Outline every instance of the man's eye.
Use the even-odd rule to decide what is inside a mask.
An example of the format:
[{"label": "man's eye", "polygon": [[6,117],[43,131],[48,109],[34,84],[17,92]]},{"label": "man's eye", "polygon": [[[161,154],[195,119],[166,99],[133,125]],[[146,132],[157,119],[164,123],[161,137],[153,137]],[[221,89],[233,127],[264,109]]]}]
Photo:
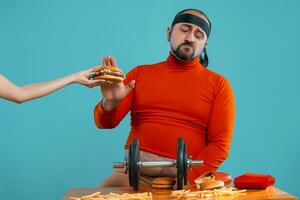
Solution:
[{"label": "man's eye", "polygon": [[205,38],[204,37],[204,36],[201,32],[197,32],[196,34],[195,32],[195,37],[199,39]]},{"label": "man's eye", "polygon": [[188,29],[182,28],[181,27],[181,31],[184,32],[188,32]]}]

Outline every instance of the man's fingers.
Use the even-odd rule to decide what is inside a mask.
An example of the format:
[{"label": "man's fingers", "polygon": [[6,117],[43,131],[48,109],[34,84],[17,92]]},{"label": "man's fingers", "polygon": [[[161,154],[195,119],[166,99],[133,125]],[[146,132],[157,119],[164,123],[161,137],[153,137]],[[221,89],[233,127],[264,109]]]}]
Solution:
[{"label": "man's fingers", "polygon": [[112,66],[117,66],[117,63],[114,57],[111,57],[110,61],[111,61]]},{"label": "man's fingers", "polygon": [[110,57],[108,54],[107,59],[107,66],[111,66]]},{"label": "man's fingers", "polygon": [[110,55],[109,57],[108,55],[104,57],[103,60],[103,66],[111,66]]},{"label": "man's fingers", "polygon": [[117,66],[117,62],[116,62],[115,58],[108,55],[104,57],[102,61],[103,66]]},{"label": "man's fingers", "polygon": [[111,56],[108,55],[107,58],[107,64],[106,62],[107,66],[112,66],[111,60]]},{"label": "man's fingers", "polygon": [[108,56],[106,56],[106,66],[111,66],[110,61],[110,57]]},{"label": "man's fingers", "polygon": [[128,93],[135,87],[135,80],[131,80],[133,81],[130,81],[128,85],[125,86]]},{"label": "man's fingers", "polygon": [[104,57],[102,61],[102,65],[105,66],[106,66],[106,57]]},{"label": "man's fingers", "polygon": [[135,86],[135,80],[131,80],[129,84],[126,86],[130,88],[128,89],[133,89]]}]

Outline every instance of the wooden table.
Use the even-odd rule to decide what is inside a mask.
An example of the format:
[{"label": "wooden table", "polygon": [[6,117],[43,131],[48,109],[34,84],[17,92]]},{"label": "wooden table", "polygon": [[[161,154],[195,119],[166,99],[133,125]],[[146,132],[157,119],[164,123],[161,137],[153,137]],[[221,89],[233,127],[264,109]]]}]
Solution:
[{"label": "wooden table", "polygon": [[[291,195],[275,187],[269,187],[269,188],[262,190],[248,190],[242,195],[234,196],[218,197],[214,199],[222,200],[224,199],[229,200],[233,199],[242,200],[278,200],[297,200],[297,197]],[[80,197],[86,195],[91,194],[95,192],[101,191],[103,194],[111,192],[119,194],[126,193],[133,193],[133,192],[132,188],[126,187],[109,187],[105,188],[87,188],[73,189],[69,190],[66,194],[62,199],[63,200],[69,200],[69,197]],[[153,189],[149,187],[142,187],[141,189],[140,187],[140,192],[152,192],[153,196],[153,200],[170,200],[169,193],[170,195],[171,190],[165,189]],[[211,200],[211,198],[208,199]]]}]

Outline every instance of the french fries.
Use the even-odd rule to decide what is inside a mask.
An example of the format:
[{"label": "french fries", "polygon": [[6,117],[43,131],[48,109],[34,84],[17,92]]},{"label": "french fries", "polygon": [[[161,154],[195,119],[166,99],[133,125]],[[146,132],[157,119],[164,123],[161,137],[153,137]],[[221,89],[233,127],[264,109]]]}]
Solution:
[{"label": "french fries", "polygon": [[237,195],[241,193],[247,191],[245,190],[238,190],[237,188],[231,187],[227,187],[229,188],[223,187],[225,188],[210,190],[195,191],[187,190],[182,190],[172,191],[170,195],[171,198],[182,199],[187,199],[189,200],[201,198],[209,198],[223,196],[228,196]]},{"label": "french fries", "polygon": [[108,200],[106,199],[113,200],[152,200],[152,194],[151,192],[137,193],[130,194],[128,193],[119,194],[113,193],[105,194],[101,194],[101,192],[97,192],[92,194],[80,197],[70,197],[70,200]]}]

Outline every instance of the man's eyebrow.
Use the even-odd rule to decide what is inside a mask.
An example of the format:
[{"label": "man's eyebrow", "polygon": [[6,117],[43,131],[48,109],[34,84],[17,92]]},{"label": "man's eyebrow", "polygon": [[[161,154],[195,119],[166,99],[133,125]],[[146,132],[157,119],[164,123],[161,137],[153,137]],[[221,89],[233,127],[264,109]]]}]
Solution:
[{"label": "man's eyebrow", "polygon": [[[189,28],[192,28],[192,26],[193,25],[184,23],[180,26],[185,26]],[[196,31],[203,33],[202,34],[206,33],[199,27],[198,26]]]},{"label": "man's eyebrow", "polygon": [[199,28],[195,31],[202,33],[204,36],[205,32],[200,28]]},{"label": "man's eyebrow", "polygon": [[185,26],[189,28],[191,28],[193,27],[189,24],[187,24],[183,23],[182,25],[181,23],[181,26]]}]

